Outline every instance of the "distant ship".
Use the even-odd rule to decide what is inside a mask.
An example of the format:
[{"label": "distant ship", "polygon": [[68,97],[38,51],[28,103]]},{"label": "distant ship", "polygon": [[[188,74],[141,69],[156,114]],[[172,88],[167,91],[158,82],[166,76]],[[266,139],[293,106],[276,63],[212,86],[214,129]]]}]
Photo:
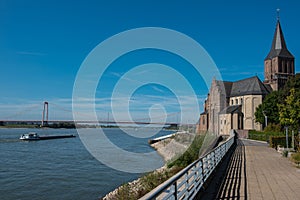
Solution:
[{"label": "distant ship", "polygon": [[38,134],[34,132],[30,132],[27,134],[22,134],[19,139],[22,140],[40,140],[40,138]]},{"label": "distant ship", "polygon": [[54,135],[40,136],[35,132],[30,132],[26,134],[22,134],[19,139],[22,140],[28,141],[39,140],[58,139],[64,138],[68,138],[77,137],[74,135]]}]

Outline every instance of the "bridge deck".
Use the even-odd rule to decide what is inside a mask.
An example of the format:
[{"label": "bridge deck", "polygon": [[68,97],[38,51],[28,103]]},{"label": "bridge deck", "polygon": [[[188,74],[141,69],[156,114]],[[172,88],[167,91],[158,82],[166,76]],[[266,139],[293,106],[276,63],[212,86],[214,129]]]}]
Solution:
[{"label": "bridge deck", "polygon": [[[300,198],[300,169],[299,169],[292,165],[288,158],[283,157],[273,149],[269,148],[265,143],[247,140],[237,140],[237,146],[228,160],[225,169],[218,171],[215,177],[216,180],[212,180],[212,181],[208,188],[198,199],[251,199],[255,200],[260,199],[287,199],[294,200]],[[221,178],[223,181],[220,183]],[[218,186],[216,190],[216,185]]]}]

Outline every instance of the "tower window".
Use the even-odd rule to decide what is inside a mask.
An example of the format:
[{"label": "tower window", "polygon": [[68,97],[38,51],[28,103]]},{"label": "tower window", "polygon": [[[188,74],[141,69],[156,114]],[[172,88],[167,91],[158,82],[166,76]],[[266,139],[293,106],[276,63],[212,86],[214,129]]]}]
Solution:
[{"label": "tower window", "polygon": [[234,103],[233,99],[232,101],[231,99],[231,105],[235,104]]},{"label": "tower window", "polygon": [[290,74],[291,72],[291,71],[290,68],[291,70],[290,66],[290,62],[288,60],[286,63],[287,69],[287,73]]},{"label": "tower window", "polygon": [[236,99],[236,105],[238,105],[238,99]]},{"label": "tower window", "polygon": [[284,61],[282,61],[281,65],[282,71],[278,71],[281,72],[286,73],[287,72],[286,65]]}]

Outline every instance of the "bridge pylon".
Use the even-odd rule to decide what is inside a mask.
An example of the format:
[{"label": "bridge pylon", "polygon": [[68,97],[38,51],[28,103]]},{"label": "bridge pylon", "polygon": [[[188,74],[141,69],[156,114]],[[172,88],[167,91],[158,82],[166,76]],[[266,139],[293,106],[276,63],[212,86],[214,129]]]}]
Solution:
[{"label": "bridge pylon", "polygon": [[42,115],[41,127],[46,126],[44,125],[48,125],[48,102],[45,101],[44,103]]}]

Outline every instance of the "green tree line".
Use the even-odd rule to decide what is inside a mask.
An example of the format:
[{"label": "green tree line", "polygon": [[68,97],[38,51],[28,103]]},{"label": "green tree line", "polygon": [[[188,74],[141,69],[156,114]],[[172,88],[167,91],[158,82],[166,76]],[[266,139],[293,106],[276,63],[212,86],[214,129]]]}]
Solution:
[{"label": "green tree line", "polygon": [[265,122],[265,115],[267,116],[268,124],[275,124],[280,125],[282,129],[284,126],[288,126],[297,133],[299,129],[300,119],[300,74],[296,74],[295,76],[289,78],[284,88],[278,91],[274,91],[267,95],[260,106],[256,109],[255,116],[257,122],[264,124]]}]

